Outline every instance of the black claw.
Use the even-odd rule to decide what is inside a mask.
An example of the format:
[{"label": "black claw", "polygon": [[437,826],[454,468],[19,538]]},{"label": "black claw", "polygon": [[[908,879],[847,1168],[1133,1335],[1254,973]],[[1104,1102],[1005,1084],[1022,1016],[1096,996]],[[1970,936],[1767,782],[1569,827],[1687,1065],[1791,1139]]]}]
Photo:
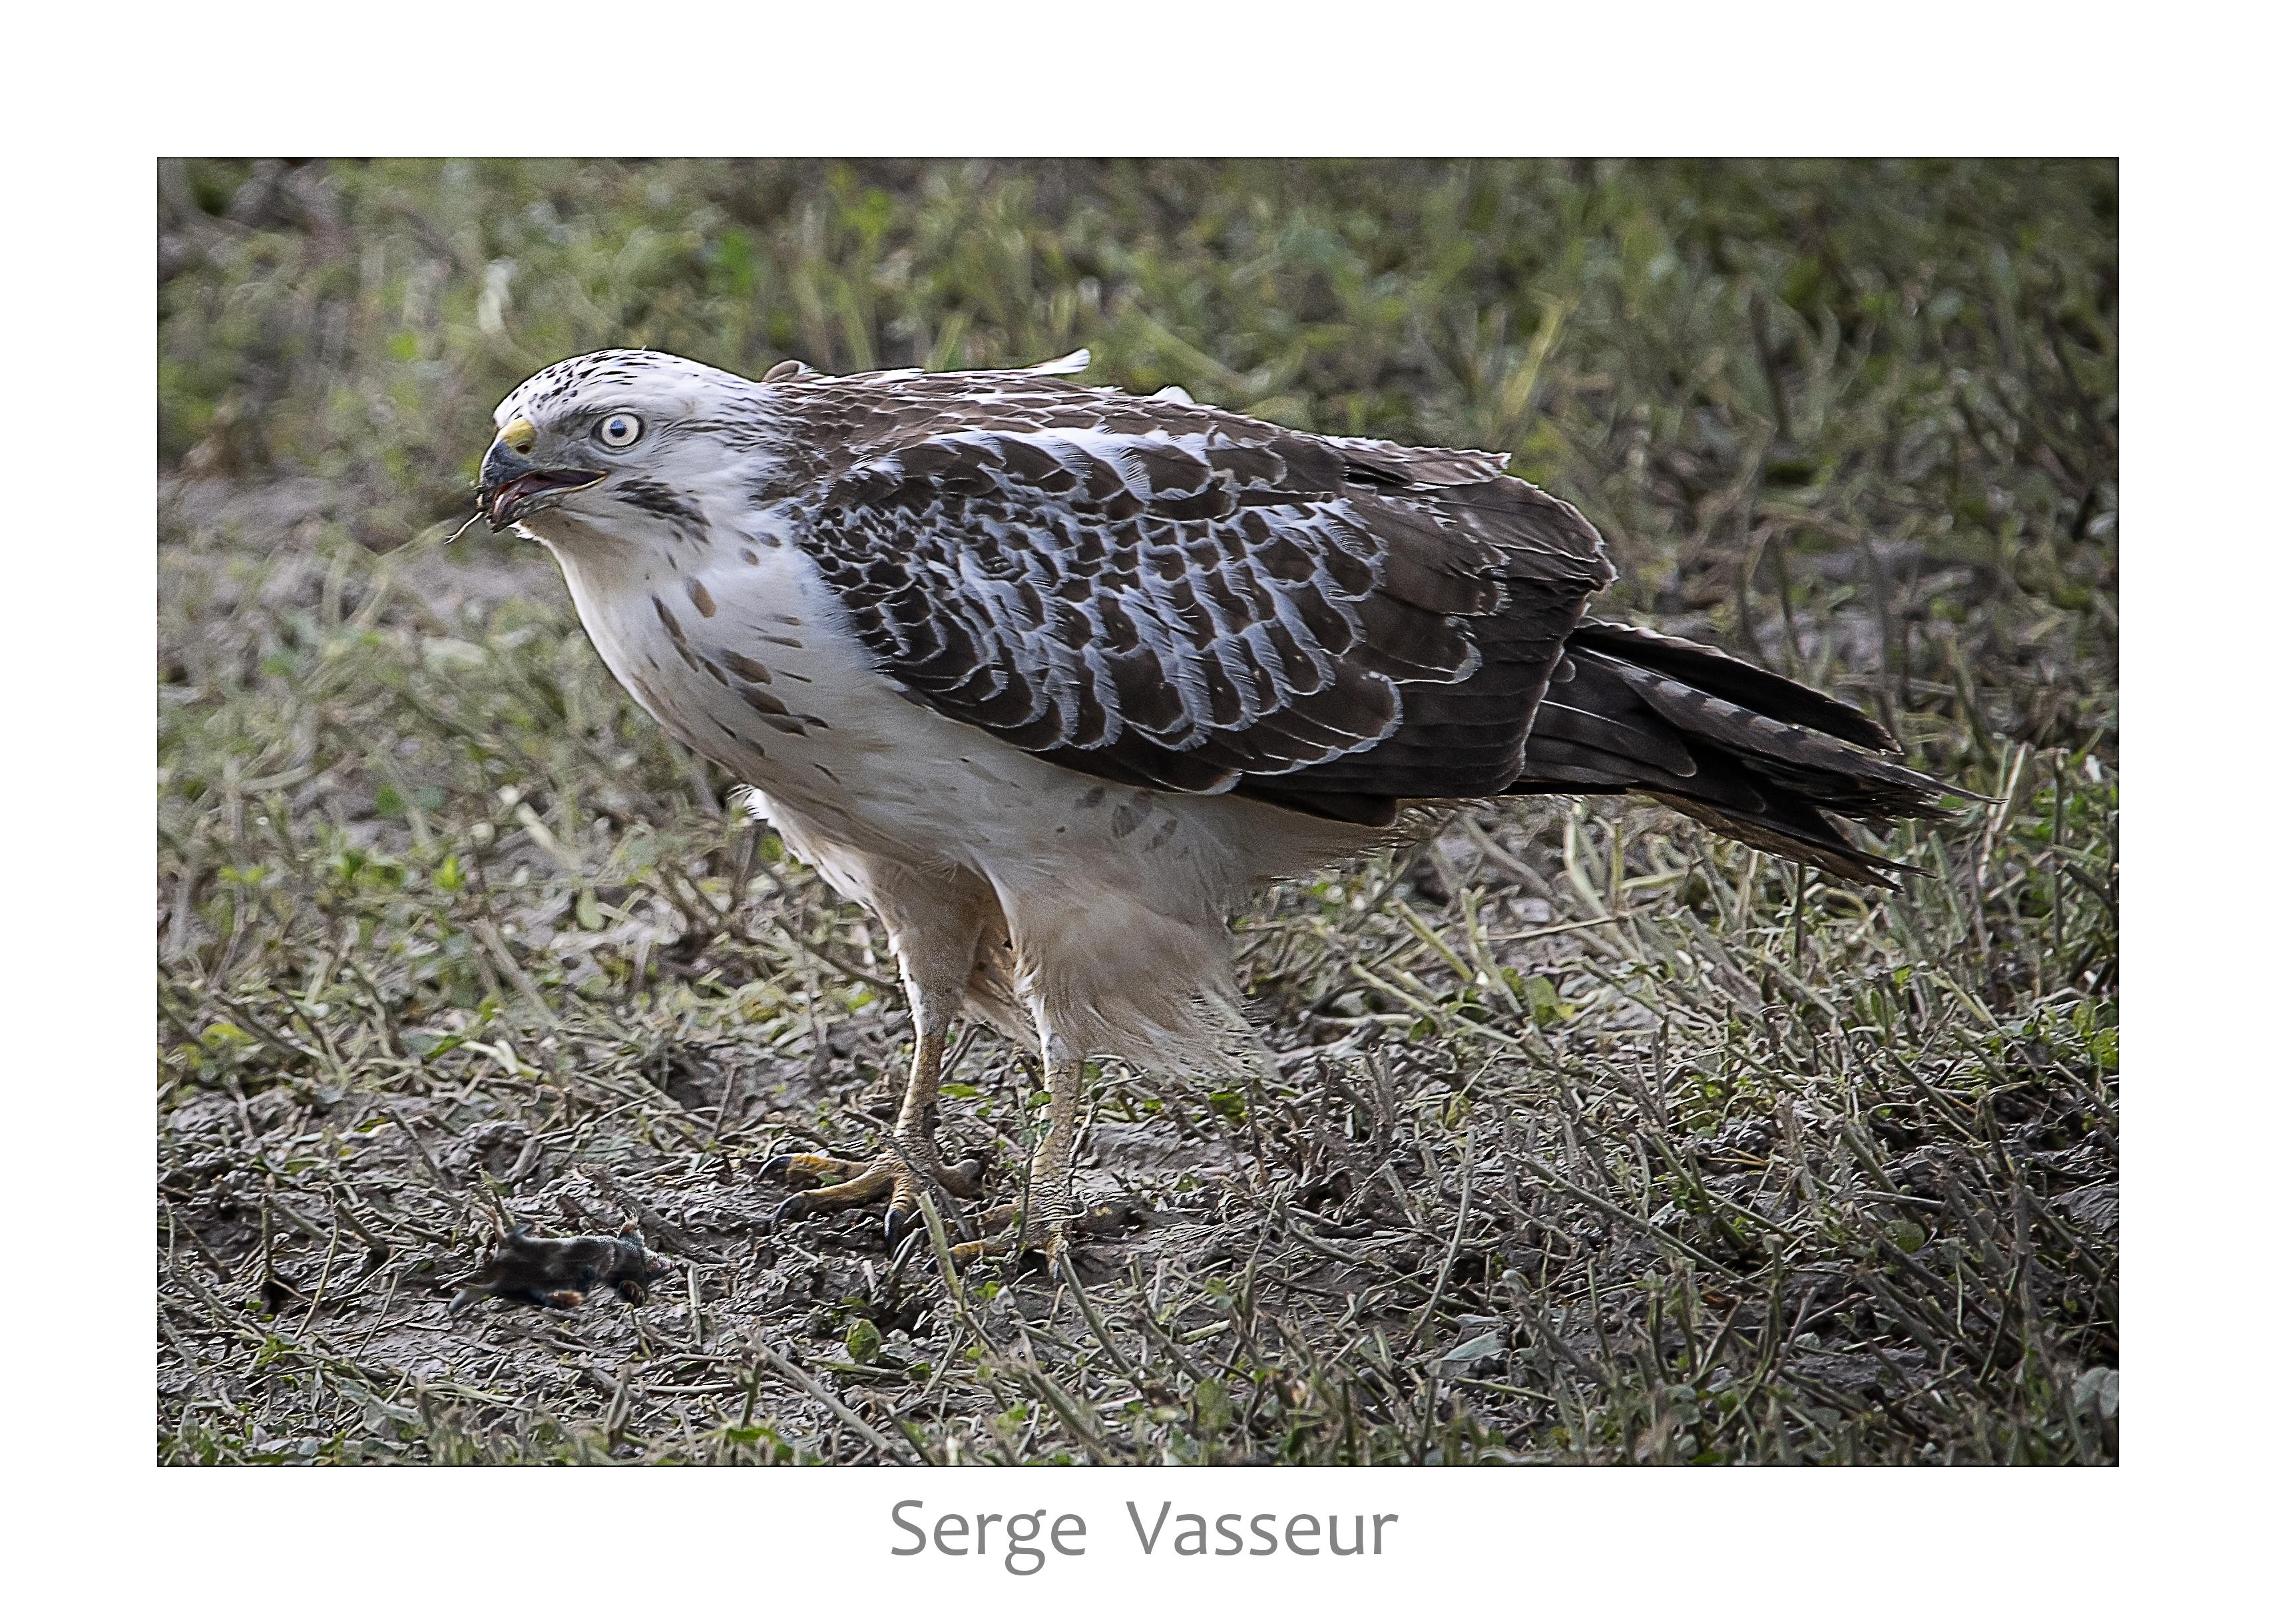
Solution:
[{"label": "black claw", "polygon": [[757,1176],[762,1180],[771,1180],[786,1175],[793,1158],[788,1153],[771,1157],[760,1167]]},{"label": "black claw", "polygon": [[792,1195],[778,1206],[773,1216],[775,1225],[781,1226],[806,1216],[808,1210],[807,1197],[802,1194]]},{"label": "black claw", "polygon": [[903,1237],[915,1233],[922,1226],[922,1220],[916,1212],[892,1206],[886,1212],[884,1224],[885,1245],[889,1252],[896,1250]]}]

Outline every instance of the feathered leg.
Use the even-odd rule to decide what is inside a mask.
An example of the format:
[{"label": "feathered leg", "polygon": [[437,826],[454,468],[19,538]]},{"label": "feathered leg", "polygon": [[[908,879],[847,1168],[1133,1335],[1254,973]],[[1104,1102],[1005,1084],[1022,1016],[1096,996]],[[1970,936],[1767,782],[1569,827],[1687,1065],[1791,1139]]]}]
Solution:
[{"label": "feathered leg", "polygon": [[1079,1235],[1112,1235],[1124,1230],[1136,1217],[1132,1203],[1111,1200],[1085,1208],[1077,1199],[1074,1174],[1088,1094],[1084,1080],[1085,1056],[1044,1025],[1044,1083],[1049,1096],[1045,1135],[1036,1154],[1020,1198],[980,1213],[975,1221],[982,1238],[951,1248],[952,1259],[960,1267],[984,1257],[1036,1251],[1054,1268],[1067,1266],[1070,1244]]},{"label": "feathered leg", "polygon": [[1021,1198],[981,1214],[977,1221],[983,1238],[952,1248],[951,1255],[960,1266],[984,1256],[1031,1249],[1041,1250],[1054,1265],[1060,1260],[1077,1208],[1074,1200],[1073,1171],[1084,1108],[1083,1059],[1064,1038],[1046,1029],[1043,1040],[1044,1084],[1049,1098],[1046,1134],[1035,1156]]},{"label": "feathered leg", "polygon": [[891,1196],[885,1221],[887,1244],[891,1248],[914,1225],[919,1189],[933,1186],[945,1188],[956,1196],[968,1198],[978,1195],[982,1167],[976,1158],[952,1165],[944,1163],[935,1142],[948,1021],[921,1001],[914,1054],[891,1144],[884,1154],[866,1163],[804,1153],[773,1157],[761,1171],[762,1177],[781,1177],[794,1186],[835,1178],[839,1181],[792,1194],[776,1210],[778,1223],[867,1204]]},{"label": "feathered leg", "polygon": [[884,1226],[889,1248],[914,1226],[920,1190],[938,1187],[960,1198],[977,1195],[982,1167],[976,1159],[946,1165],[935,1142],[948,1031],[952,1014],[961,1007],[986,915],[946,884],[905,874],[899,887],[872,899],[884,922],[901,965],[915,1032],[912,1066],[891,1142],[883,1154],[865,1163],[805,1153],[776,1157],[761,1168],[761,1177],[781,1178],[794,1187],[838,1180],[792,1195],[776,1210],[778,1223],[890,1199]]}]

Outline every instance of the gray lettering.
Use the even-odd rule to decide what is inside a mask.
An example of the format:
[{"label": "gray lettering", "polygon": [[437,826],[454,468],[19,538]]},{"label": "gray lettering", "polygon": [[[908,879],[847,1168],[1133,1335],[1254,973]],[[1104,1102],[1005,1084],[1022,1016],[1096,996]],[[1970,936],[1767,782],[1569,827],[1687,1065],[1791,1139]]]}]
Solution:
[{"label": "gray lettering", "polygon": [[1126,1502],[1126,1507],[1141,1540],[1142,1553],[1149,1555],[1169,1514],[1171,1502],[1164,1501],[1150,1536],[1141,1520],[1134,1502]]},{"label": "gray lettering", "polygon": [[[1005,1520],[1006,1533],[1011,1544],[1004,1561],[1006,1570],[1017,1576],[1028,1576],[1042,1570],[1047,1559],[1041,1547],[1031,1544],[1040,1534],[1043,1513],[1039,1510],[1031,1514],[1017,1514]],[[1023,1568],[1017,1564],[1022,1557],[1032,1559],[1033,1566]],[[1024,1521],[1030,1526],[1023,1532],[1018,1526]]]}]

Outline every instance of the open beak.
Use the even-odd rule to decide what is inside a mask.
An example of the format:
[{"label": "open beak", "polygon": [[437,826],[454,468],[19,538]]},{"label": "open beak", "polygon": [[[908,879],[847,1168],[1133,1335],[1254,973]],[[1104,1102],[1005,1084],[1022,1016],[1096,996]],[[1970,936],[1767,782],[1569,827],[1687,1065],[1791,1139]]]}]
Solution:
[{"label": "open beak", "polygon": [[604,472],[577,468],[542,468],[534,464],[501,437],[491,445],[482,463],[477,493],[478,505],[494,532],[501,531],[553,499],[597,484],[608,476]]}]

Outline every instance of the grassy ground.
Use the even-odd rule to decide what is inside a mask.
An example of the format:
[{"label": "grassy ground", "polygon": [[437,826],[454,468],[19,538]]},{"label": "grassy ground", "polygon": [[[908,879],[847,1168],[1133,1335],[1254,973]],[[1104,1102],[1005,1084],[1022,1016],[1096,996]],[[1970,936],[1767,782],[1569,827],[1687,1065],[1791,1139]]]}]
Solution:
[{"label": "grassy ground", "polygon": [[[186,164],[161,168],[158,1453],[165,1461],[2106,1461],[2117,1455],[2116,176],[2114,164]],[[1271,1097],[1145,1090],[1110,1066],[1095,1090],[1088,1180],[1142,1200],[1147,1226],[1088,1249],[1081,1288],[982,1269],[946,1286],[927,1259],[887,1257],[873,1215],[770,1231],[756,1166],[779,1148],[866,1148],[897,1092],[907,1027],[878,934],[728,807],[732,784],[664,740],[603,672],[536,550],[479,532],[449,544],[498,396],[548,360],[629,342],[754,371],[791,354],[827,368],[1025,363],[1089,344],[1098,380],[1197,397],[1314,429],[1498,449],[1596,519],[1623,573],[1609,604],[1847,694],[1886,718],[1919,763],[1985,797],[1950,824],[1902,830],[1891,848],[1925,871],[1886,897],[1820,884],[1643,804],[1521,801],[1449,823],[1427,844],[1266,897],[1242,926],[1249,986],[1290,1064]],[[559,1234],[639,1224],[671,1267],[646,1306],[445,1308],[502,1214]],[[1015,1183],[1028,1147],[1026,1070],[982,1032],[962,1052],[945,1135]]]}]

